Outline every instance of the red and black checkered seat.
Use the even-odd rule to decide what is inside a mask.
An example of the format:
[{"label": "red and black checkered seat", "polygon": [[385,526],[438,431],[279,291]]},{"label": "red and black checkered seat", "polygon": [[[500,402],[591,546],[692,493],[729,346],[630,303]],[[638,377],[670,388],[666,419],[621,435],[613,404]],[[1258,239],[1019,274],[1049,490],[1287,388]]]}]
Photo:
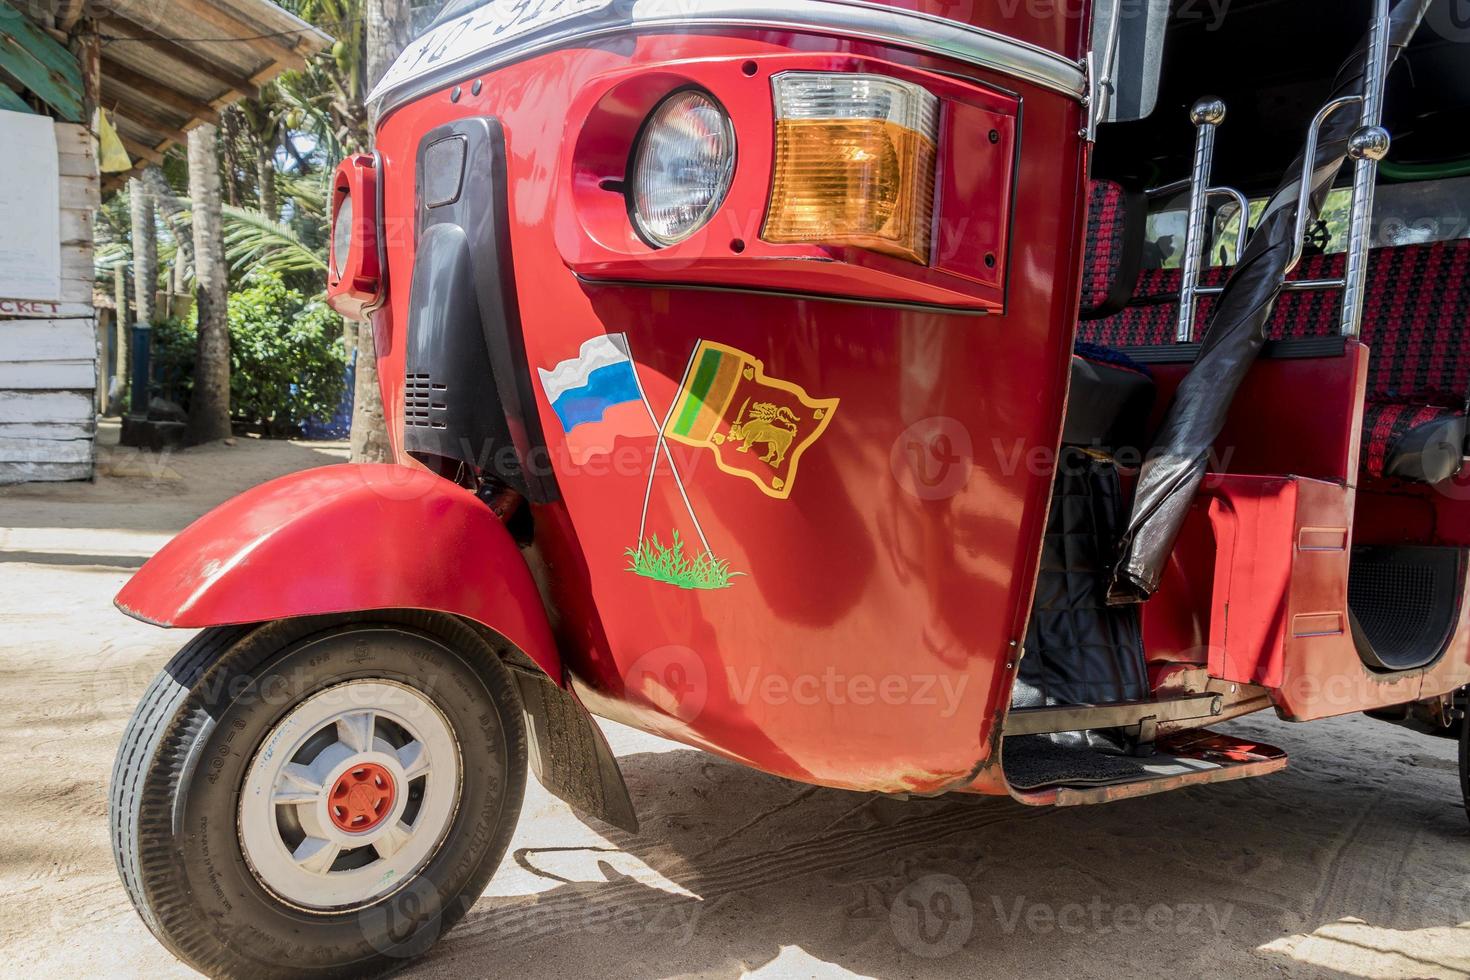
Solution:
[{"label": "red and black checkered seat", "polygon": [[1088,212],[1081,306],[1082,319],[1095,319],[1121,313],[1134,296],[1142,258],[1146,203],[1143,195],[1110,181],[1092,181],[1089,187]]},{"label": "red and black checkered seat", "polygon": [[[1139,444],[1154,399],[1154,384],[1148,370],[1117,351],[1078,340],[1073,359],[1069,404],[1063,435],[1065,444],[1117,448]],[[1084,318],[1109,317],[1122,311],[1133,295],[1141,261],[1143,240],[1140,232],[1146,215],[1144,197],[1113,182],[1095,181],[1090,185],[1086,251],[1080,315]]]},{"label": "red and black checkered seat", "polygon": [[[1470,320],[1470,239],[1374,250],[1370,254],[1362,339],[1371,351],[1363,439],[1363,469],[1370,475],[1434,482],[1448,478],[1460,466],[1466,430],[1465,408],[1470,389],[1470,352],[1464,348]],[[1078,337],[1095,343],[1122,348],[1173,343],[1182,273],[1176,270],[1142,270],[1130,305],[1113,315],[1081,323]],[[1276,305],[1266,333],[1275,339],[1334,335],[1338,328],[1341,290],[1283,292]],[[1298,279],[1336,278],[1343,274],[1343,254],[1306,256],[1292,276]],[[1195,334],[1202,337],[1213,309],[1214,299],[1205,296],[1198,305]],[[1230,270],[1214,267],[1202,276],[1202,285],[1222,285]]]}]

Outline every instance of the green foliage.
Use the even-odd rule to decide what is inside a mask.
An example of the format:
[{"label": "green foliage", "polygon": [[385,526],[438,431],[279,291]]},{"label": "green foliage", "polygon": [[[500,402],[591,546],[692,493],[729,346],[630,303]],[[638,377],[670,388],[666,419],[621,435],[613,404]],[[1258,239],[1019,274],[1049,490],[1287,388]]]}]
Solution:
[{"label": "green foliage", "polygon": [[288,225],[271,219],[257,210],[223,205],[222,212],[226,256],[232,268],[238,273],[251,268],[262,268],[280,274],[296,272],[312,272],[324,280],[327,266],[324,256],[305,243],[297,232]]},{"label": "green foliage", "polygon": [[728,561],[715,558],[711,553],[703,553],[691,559],[686,555],[679,533],[674,531],[672,546],[663,546],[656,535],[640,542],[637,548],[627,549],[625,553],[629,560],[628,572],[688,589],[721,589],[730,587],[732,578],[745,573],[730,572]]},{"label": "green foliage", "polygon": [[245,288],[229,296],[232,371],[231,380],[232,409],[236,416],[263,426],[269,435],[295,434],[306,419],[313,416],[330,417],[342,398],[346,358],[340,318],[320,301],[308,301],[299,291],[287,288],[278,274],[263,270],[247,276]]},{"label": "green foliage", "polygon": [[195,315],[191,313],[188,318],[169,317],[154,323],[150,337],[150,357],[153,377],[158,384],[162,397],[175,402],[187,410],[191,401],[195,358],[197,346],[197,328]]},{"label": "green foliage", "polygon": [[[232,413],[237,422],[259,427],[265,434],[284,437],[297,434],[309,417],[331,417],[343,396],[346,357],[340,318],[321,302],[306,299],[300,291],[287,287],[278,273],[259,269],[247,276],[242,288],[229,296]],[[153,330],[154,375],[162,383],[164,394],[188,408],[198,333],[194,315],[188,321],[168,320]]]}]

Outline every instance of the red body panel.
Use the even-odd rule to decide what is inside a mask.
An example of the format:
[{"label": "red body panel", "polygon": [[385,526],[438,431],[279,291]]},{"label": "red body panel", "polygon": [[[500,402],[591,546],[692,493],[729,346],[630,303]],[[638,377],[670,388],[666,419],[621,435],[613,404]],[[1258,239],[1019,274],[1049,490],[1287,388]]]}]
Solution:
[{"label": "red body panel", "polygon": [[562,681],[561,665],[539,595],[522,556],[502,524],[486,506],[462,488],[419,469],[389,465],[340,465],[302,471],[256,487],[216,508],[172,539],[124,587],[114,601],[128,615],[164,626],[190,628],[265,621],[298,616],[392,608],[426,609],[462,616],[493,629],[537,662],[554,679]]},{"label": "red body panel", "polygon": [[[1348,583],[1353,544],[1415,543],[1465,546],[1470,540],[1456,529],[1467,511],[1459,480],[1432,487],[1377,480],[1369,493],[1359,489],[1359,441],[1370,350],[1350,343],[1342,356],[1260,361],[1246,379],[1215,450],[1216,461],[1230,473],[1208,477],[1179,541],[1159,593],[1144,607],[1145,641],[1150,661],[1207,664],[1211,677],[1267,687],[1282,717],[1306,720],[1383,707],[1450,692],[1470,682],[1470,635],[1465,616],[1440,660],[1423,669],[1388,674],[1363,666],[1349,628]],[[1172,364],[1155,371],[1165,405],[1186,367]]]},{"label": "red body panel", "polygon": [[[568,192],[557,195],[555,222],[557,247],[564,262],[577,275],[590,280],[742,287],[943,306],[990,313],[1002,313],[1019,102],[1003,92],[885,61],[848,55],[774,54],[756,56],[746,52],[722,58],[702,57],[661,64],[656,72],[639,63],[598,74],[584,86],[570,110],[560,169]],[[604,183],[623,178],[638,130],[637,125],[672,86],[696,85],[715,94],[732,118],[737,134],[766,134],[776,129],[771,76],[788,71],[874,73],[917,83],[943,100],[940,144],[946,148],[938,167],[931,268],[863,249],[769,243],[761,239],[775,162],[770,139],[743,140],[734,182],[715,219],[680,244],[654,249],[638,236],[629,222],[625,194],[605,189]]]},{"label": "red body panel", "polygon": [[[571,466],[557,418],[538,390],[538,404],[564,500],[536,513],[538,547],[568,670],[592,709],[787,777],[854,789],[927,793],[970,785],[992,755],[1028,613],[1051,476],[1046,460],[1058,442],[1077,299],[1085,156],[1083,108],[1075,101],[1012,79],[870,45],[808,35],[754,33],[737,36],[637,36],[617,45],[549,53],[486,75],[479,96],[464,78],[458,103],[445,89],[394,111],[379,127],[387,225],[412,228],[415,150],[422,134],[458,116],[494,115],[506,131],[511,238],[525,340],[532,369],[550,370],[595,336],[626,332],[641,382],[656,413],[669,409],[697,341],[716,341],[760,361],[765,374],[841,404],[823,435],[807,449],[788,497],[780,500],[719,469],[710,453],[676,446],[681,475],[713,550],[741,574],[727,590],[686,590],[630,574],[625,551],[636,543],[654,439],[626,439],[610,462]],[[1020,155],[1046,164],[1016,169],[1010,237],[1004,315],[982,317],[768,295],[587,282],[567,267],[557,216],[574,190],[559,164],[579,135],[567,122],[586,89],[608,73],[717,59],[762,59],[794,52],[856,55],[957,75],[1018,96],[1025,122]],[[377,316],[381,376],[391,429],[402,419],[403,345],[394,331],[407,321],[413,250],[389,245],[390,299]],[[653,484],[648,527],[664,539],[696,540],[674,481],[664,465]],[[745,154],[771,133],[739,132]],[[1058,10],[1057,38],[1075,29]],[[954,185],[976,186],[973,173]]]}]

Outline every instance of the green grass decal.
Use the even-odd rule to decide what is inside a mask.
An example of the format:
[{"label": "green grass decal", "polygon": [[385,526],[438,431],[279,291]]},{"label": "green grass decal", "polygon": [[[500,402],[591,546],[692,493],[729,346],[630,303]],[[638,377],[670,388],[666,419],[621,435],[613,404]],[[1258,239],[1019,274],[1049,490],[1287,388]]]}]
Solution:
[{"label": "green grass decal", "polygon": [[679,533],[675,530],[671,546],[663,546],[656,535],[640,542],[637,548],[627,549],[625,553],[629,559],[628,572],[687,589],[723,589],[733,585],[731,579],[745,573],[731,572],[727,561],[715,558],[712,554],[702,553],[691,559],[686,555]]}]

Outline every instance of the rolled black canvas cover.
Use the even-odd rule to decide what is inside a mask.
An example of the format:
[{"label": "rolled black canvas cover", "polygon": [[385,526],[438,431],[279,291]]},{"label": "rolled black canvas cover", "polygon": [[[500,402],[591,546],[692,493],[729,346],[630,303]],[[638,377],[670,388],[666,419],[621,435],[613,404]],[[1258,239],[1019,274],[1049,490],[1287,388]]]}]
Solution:
[{"label": "rolled black canvas cover", "polygon": [[[1110,603],[1145,601],[1157,588],[1163,568],[1206,469],[1209,451],[1221,430],[1235,393],[1265,343],[1265,329],[1295,249],[1296,208],[1304,159],[1299,153],[1271,200],[1220,297],[1196,361],[1181,384],[1141,471],[1129,525],[1124,535],[1108,595]],[[1323,127],[1312,171],[1308,226],[1316,220],[1345,160],[1348,139],[1360,124],[1360,114],[1347,110],[1332,115]],[[1399,0],[1390,13],[1388,63],[1391,68],[1412,38],[1432,0]],[[1331,98],[1362,94],[1370,40],[1367,34],[1338,71]]]}]

